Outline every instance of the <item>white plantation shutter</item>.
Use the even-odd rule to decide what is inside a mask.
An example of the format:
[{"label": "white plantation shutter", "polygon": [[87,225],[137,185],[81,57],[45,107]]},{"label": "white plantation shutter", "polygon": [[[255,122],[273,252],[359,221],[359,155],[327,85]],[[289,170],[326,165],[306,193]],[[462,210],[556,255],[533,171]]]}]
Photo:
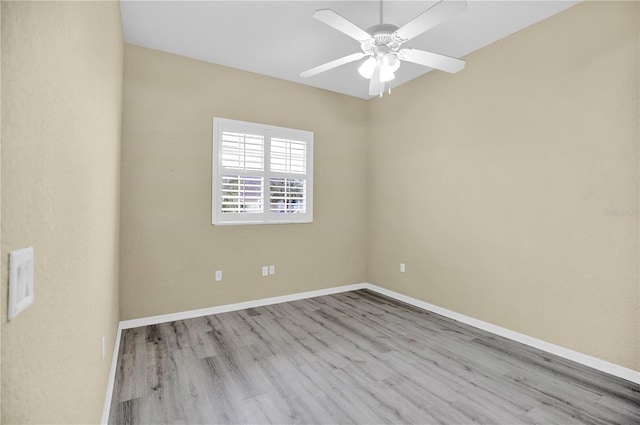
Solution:
[{"label": "white plantation shutter", "polygon": [[222,131],[222,144],[221,148],[222,158],[222,166],[227,169],[256,170],[262,171],[264,168],[264,136],[260,135],[246,134],[234,132]]},{"label": "white plantation shutter", "polygon": [[214,118],[213,163],[212,223],[218,225],[276,223],[308,223],[312,221],[313,133],[306,131],[296,130],[219,118]]},{"label": "white plantation shutter", "polygon": [[295,213],[302,214],[306,213],[306,181],[299,179],[275,178],[270,178],[270,212],[275,213]]},{"label": "white plantation shutter", "polygon": [[271,171],[298,174],[305,174],[306,170],[306,141],[289,140],[278,138],[272,138],[270,147],[271,157]]},{"label": "white plantation shutter", "polygon": [[221,185],[221,212],[225,214],[230,213],[243,213],[254,214],[263,212],[263,178],[258,176],[253,176],[223,175]]}]

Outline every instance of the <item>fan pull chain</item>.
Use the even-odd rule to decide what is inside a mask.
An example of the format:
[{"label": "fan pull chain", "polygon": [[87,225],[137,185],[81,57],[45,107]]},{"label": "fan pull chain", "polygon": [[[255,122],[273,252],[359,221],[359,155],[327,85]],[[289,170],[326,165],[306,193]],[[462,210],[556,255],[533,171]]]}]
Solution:
[{"label": "fan pull chain", "polygon": [[[387,94],[390,95],[391,93],[391,86],[392,85],[388,84]],[[383,88],[379,95],[380,98],[383,98],[384,94],[384,86]]]}]

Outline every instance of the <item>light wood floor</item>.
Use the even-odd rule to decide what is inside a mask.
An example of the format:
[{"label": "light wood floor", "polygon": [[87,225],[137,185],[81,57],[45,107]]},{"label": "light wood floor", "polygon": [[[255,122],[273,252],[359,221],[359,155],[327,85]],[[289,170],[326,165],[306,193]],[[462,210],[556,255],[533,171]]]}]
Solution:
[{"label": "light wood floor", "polygon": [[112,424],[146,423],[293,424],[339,423],[344,424],[387,423],[425,424],[640,424],[640,386],[367,291],[358,291],[127,330],[122,334],[110,420]]}]

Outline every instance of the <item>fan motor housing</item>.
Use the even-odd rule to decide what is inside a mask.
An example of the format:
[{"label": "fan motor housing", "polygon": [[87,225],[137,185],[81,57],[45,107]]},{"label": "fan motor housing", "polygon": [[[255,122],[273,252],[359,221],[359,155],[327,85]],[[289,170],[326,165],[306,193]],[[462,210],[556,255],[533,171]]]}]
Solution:
[{"label": "fan motor housing", "polygon": [[397,26],[390,24],[377,24],[367,29],[367,32],[372,35],[371,39],[364,41],[361,45],[363,52],[370,55],[383,54],[390,51],[395,52],[399,49],[401,43],[394,39],[393,34],[398,28]]}]

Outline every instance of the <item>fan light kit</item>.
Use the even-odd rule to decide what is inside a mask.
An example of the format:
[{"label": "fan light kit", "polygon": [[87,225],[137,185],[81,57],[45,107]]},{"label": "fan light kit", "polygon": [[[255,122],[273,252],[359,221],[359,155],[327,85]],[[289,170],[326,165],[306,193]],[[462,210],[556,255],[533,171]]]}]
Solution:
[{"label": "fan light kit", "polygon": [[395,73],[400,67],[402,61],[410,62],[451,73],[455,73],[463,69],[465,64],[463,60],[439,54],[411,48],[400,48],[404,43],[433,28],[449,18],[466,9],[467,5],[466,1],[458,1],[442,0],[400,28],[394,25],[384,23],[382,1],[380,3],[380,24],[372,26],[365,31],[331,9],[321,9],[314,12],[313,17],[345,34],[359,42],[362,52],[352,54],[315,67],[301,73],[301,77],[311,77],[334,68],[363,59],[367,58],[358,68],[359,74],[370,81],[369,90],[369,96],[382,95],[385,90],[385,85],[395,78]]}]

